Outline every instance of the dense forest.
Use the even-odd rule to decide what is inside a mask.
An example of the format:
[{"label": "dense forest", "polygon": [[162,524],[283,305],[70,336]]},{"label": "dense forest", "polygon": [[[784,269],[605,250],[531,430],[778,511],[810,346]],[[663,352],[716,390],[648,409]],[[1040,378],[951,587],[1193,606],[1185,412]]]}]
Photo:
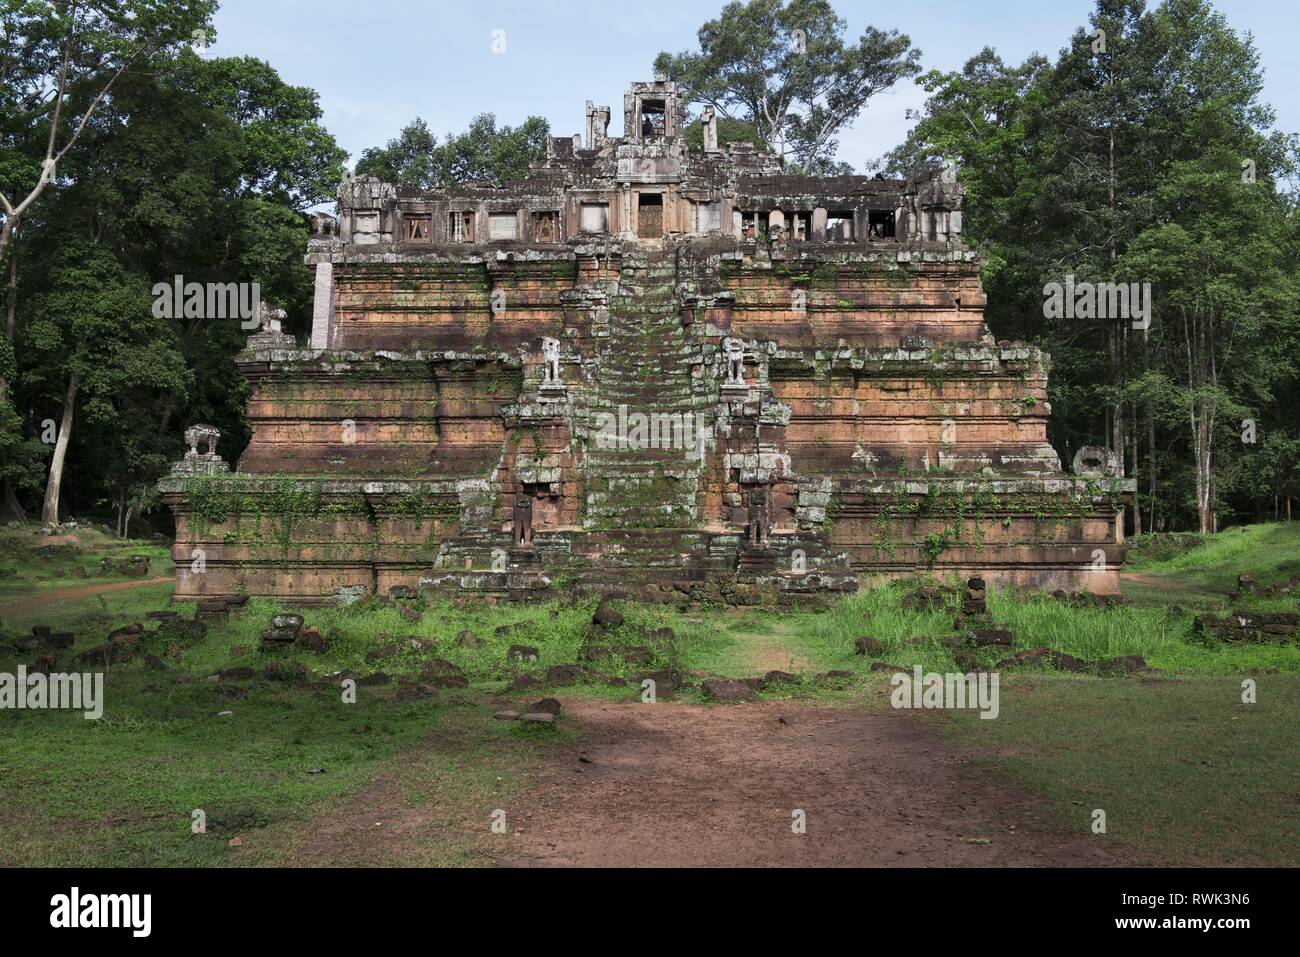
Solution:
[{"label": "dense forest", "polygon": [[[1209,532],[1219,523],[1291,515],[1291,500],[1300,494],[1300,220],[1296,215],[1297,136],[1273,131],[1273,111],[1259,99],[1263,73],[1255,48],[1204,0],[1169,0],[1149,10],[1138,0],[1101,0],[1089,24],[1076,30],[1054,62],[1038,56],[1009,66],[987,47],[954,73],[929,72],[920,79],[931,96],[908,140],[878,163],[888,172],[902,176],[947,157],[956,158],[968,191],[965,220],[984,257],[983,281],[989,299],[988,324],[997,337],[1035,341],[1052,354],[1053,443],[1062,453],[1103,438],[1125,473],[1138,479],[1139,493],[1129,517],[1133,531],[1193,528]],[[1044,289],[1069,277],[1078,282],[1149,282],[1153,309],[1144,324],[1044,316]]]},{"label": "dense forest", "polygon": [[[853,39],[826,0],[752,0],[730,4],[698,32],[698,50],[659,55],[653,65],[684,84],[694,103],[719,109],[723,137],[771,146],[791,170],[906,176],[947,160],[956,161],[966,187],[965,234],[982,251],[990,328],[998,338],[1033,340],[1052,353],[1053,442],[1065,458],[1080,445],[1103,440],[1141,490],[1130,516],[1132,530],[1201,528],[1289,514],[1300,489],[1300,220],[1296,216],[1298,137],[1275,130],[1273,112],[1260,98],[1263,68],[1253,45],[1205,0],[1100,0],[1090,21],[1060,40],[1060,53],[1010,65],[986,47],[955,72],[922,72],[923,55],[901,34],[868,29]],[[215,0],[0,0],[0,274],[6,331],[0,343],[0,473],[6,518],[105,520],[124,534],[144,520],[166,525],[152,488],[181,450],[183,427],[201,420],[222,429],[222,454],[234,461],[247,440],[246,387],[233,362],[248,332],[233,320],[156,318],[150,292],[159,281],[254,282],[287,313],[287,331],[306,337],[312,284],[303,261],[310,210],[331,204],[348,157],[325,128],[316,92],[287,84],[267,62],[208,56]],[[358,157],[356,168],[408,185],[512,179],[543,154],[550,127],[534,115],[511,127],[488,113],[440,140],[423,118]],[[872,95],[915,77],[930,95],[907,140],[884,157],[845,157],[836,134],[860,115]],[[1151,284],[1153,305],[1148,325],[1046,317],[1044,288],[1067,278]]]}]

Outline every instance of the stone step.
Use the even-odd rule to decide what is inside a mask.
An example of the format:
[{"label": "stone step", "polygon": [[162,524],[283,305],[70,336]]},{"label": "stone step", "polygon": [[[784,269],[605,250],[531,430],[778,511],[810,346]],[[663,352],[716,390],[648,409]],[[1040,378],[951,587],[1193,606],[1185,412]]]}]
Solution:
[{"label": "stone step", "polygon": [[698,479],[699,470],[696,462],[688,458],[686,450],[669,450],[658,449],[623,454],[643,455],[652,451],[665,453],[672,456],[671,460],[658,460],[654,463],[641,463],[630,459],[608,458],[614,453],[603,449],[599,455],[587,455],[588,481],[595,481],[597,485],[613,482],[649,483],[659,479],[674,482],[692,482]]},{"label": "stone step", "polygon": [[597,411],[615,411],[618,406],[634,401],[646,408],[638,408],[632,411],[650,412],[659,411],[667,412],[690,411],[697,406],[695,399],[706,400],[707,396],[696,394],[687,383],[679,382],[669,387],[666,383],[659,386],[609,383],[602,386],[599,397],[593,400],[592,405]]},{"label": "stone step", "polygon": [[[592,430],[599,412],[617,414],[619,405],[644,414],[690,414],[710,404],[707,396],[697,393],[692,367],[700,361],[699,347],[681,326],[676,257],[625,255],[617,291],[609,300],[609,335],[602,353],[596,392],[589,399],[584,413]],[[687,528],[698,522],[703,463],[690,460],[686,449],[598,449],[593,439],[586,444],[583,469],[586,486],[584,525],[618,529]],[[734,560],[734,549],[730,556],[718,556],[719,568]]]},{"label": "stone step", "polygon": [[623,390],[605,390],[594,407],[593,420],[596,413],[617,413],[620,406],[627,406],[629,412],[675,414],[699,411],[706,406],[702,402],[697,406],[694,401],[695,396],[685,389],[666,394],[661,390],[639,390],[633,389]]},{"label": "stone step", "polygon": [[[691,366],[695,364],[695,357],[690,355],[674,354],[645,353],[614,349],[605,358],[608,369],[619,373],[630,370],[645,369],[660,369],[684,376],[689,376]],[[611,381],[617,381],[621,376],[616,375],[609,377]]]},{"label": "stone step", "polygon": [[614,337],[610,337],[607,359],[611,361],[618,361],[630,358],[651,359],[665,359],[678,364],[689,364],[699,360],[699,355],[695,349],[679,344],[675,349],[670,342],[662,348],[654,349],[632,340],[621,341]]},{"label": "stone step", "polygon": [[675,327],[665,327],[648,333],[640,330],[632,334],[619,334],[619,330],[613,328],[609,337],[609,351],[615,355],[630,353],[641,355],[667,355],[677,358],[683,358],[699,354],[693,345],[677,334]]},{"label": "stone step", "polygon": [[643,354],[625,352],[615,353],[607,357],[606,368],[611,372],[620,373],[606,377],[611,382],[619,381],[623,372],[644,369],[657,369],[669,373],[685,377],[690,375],[690,369],[694,364],[693,357],[678,355]]},{"label": "stone step", "polygon": [[[698,354],[692,349],[680,347],[676,349],[669,347],[661,349],[652,349],[631,341],[620,342],[617,338],[610,337],[606,358],[610,361],[625,361],[631,359],[665,359],[677,364],[688,364],[688,360],[694,361]],[[633,365],[645,364],[641,362],[634,362]]]},{"label": "stone step", "polygon": [[675,490],[678,486],[694,488],[699,478],[698,470],[691,468],[692,463],[687,460],[685,452],[677,453],[674,461],[658,463],[658,467],[654,467],[621,461],[611,462],[602,458],[592,458],[588,460],[587,477],[590,490],[595,491],[626,487],[640,487],[661,483],[666,493]]},{"label": "stone step", "polygon": [[665,395],[658,391],[631,391],[615,392],[611,391],[603,394],[599,403],[595,405],[592,415],[593,424],[596,415],[603,413],[617,414],[620,408],[626,406],[629,414],[634,413],[650,414],[657,413],[673,415],[698,412],[707,407],[702,403],[697,405],[692,401],[694,397],[691,393],[680,391],[671,395]]}]

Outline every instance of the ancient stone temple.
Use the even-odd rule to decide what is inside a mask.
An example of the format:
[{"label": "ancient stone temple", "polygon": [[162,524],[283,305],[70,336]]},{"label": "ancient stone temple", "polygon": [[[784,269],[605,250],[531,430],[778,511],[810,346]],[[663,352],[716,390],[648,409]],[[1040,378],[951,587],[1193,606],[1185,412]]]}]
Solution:
[{"label": "ancient stone temple", "polygon": [[980,575],[995,583],[1114,592],[1123,555],[1121,510],[1133,482],[1112,476],[1104,452],[1084,453],[1070,475],[1046,439],[1048,358],[1029,345],[993,341],[985,327],[977,255],[962,243],[962,188],[951,167],[915,180],[784,175],[776,158],[745,144],[720,147],[711,108],[701,116],[702,150],[687,147],[685,102],[673,82],[634,83],[623,100],[623,137],[609,136],[610,108],[587,105],[585,136],[555,139],[524,181],[415,191],[359,175],[340,185],[338,217],[316,216],[306,259],[316,276],[311,342],[299,344],[268,320],[237,361],[250,386],[251,443],[228,475],[205,459],[162,482],[177,523],[178,596],[274,595],[306,601],[418,588],[468,590],[521,598],[581,588],[744,601],[758,596],[854,589],[868,577]]}]

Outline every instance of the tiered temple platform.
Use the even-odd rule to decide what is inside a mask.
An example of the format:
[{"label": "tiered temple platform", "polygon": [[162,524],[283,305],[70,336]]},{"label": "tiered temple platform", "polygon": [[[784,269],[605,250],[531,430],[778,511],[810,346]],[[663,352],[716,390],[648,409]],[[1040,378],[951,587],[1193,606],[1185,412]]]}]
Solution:
[{"label": "tiered temple platform", "polygon": [[747,146],[718,147],[714,118],[705,110],[702,151],[687,150],[682,98],[671,82],[635,83],[625,98],[623,138],[608,137],[609,108],[588,106],[587,136],[554,141],[524,182],[420,192],[357,176],[340,186],[338,219],[317,215],[306,259],[317,277],[313,329],[306,349],[268,323],[237,361],[251,385],[252,439],[232,473],[214,452],[190,454],[160,486],[177,519],[178,597],[270,595],[307,602],[408,588],[468,590],[524,598],[583,588],[737,601],[855,589],[865,576],[961,576],[1038,588],[1116,592],[1123,552],[1122,508],[1134,485],[1107,473],[1105,453],[1087,449],[1070,475],[1046,439],[1048,358],[1028,345],[993,341],[984,325],[978,258],[962,242],[962,188],[950,167],[912,181],[782,176],[773,157]]}]

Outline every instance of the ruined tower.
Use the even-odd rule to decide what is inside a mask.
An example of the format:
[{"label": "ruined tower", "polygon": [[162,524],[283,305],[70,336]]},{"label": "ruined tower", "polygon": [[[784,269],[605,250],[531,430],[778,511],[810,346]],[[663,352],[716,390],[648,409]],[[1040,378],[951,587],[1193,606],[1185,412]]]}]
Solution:
[{"label": "ruined tower", "polygon": [[[585,137],[554,138],[524,181],[422,191],[355,176],[339,186],[338,220],[318,216],[306,258],[316,280],[313,328],[306,347],[267,334],[253,337],[237,363],[251,385],[252,439],[232,474],[178,474],[161,484],[177,520],[178,598],[261,593],[306,601],[399,588],[465,589],[521,597],[572,588],[746,599],[759,594],[851,590],[866,576],[981,575],[995,582],[1113,593],[1123,556],[1121,508],[1134,485],[1099,468],[1067,475],[1047,439],[1046,357],[1030,345],[993,341],[985,328],[977,256],[962,243],[962,188],[951,166],[914,180],[784,175],[776,158],[747,144],[720,145],[712,109],[701,115],[703,151],[688,149],[686,102],[673,82],[633,83],[624,98],[622,138],[608,135],[610,108],[587,104]],[[206,557],[202,575],[191,568],[195,549]]]}]

